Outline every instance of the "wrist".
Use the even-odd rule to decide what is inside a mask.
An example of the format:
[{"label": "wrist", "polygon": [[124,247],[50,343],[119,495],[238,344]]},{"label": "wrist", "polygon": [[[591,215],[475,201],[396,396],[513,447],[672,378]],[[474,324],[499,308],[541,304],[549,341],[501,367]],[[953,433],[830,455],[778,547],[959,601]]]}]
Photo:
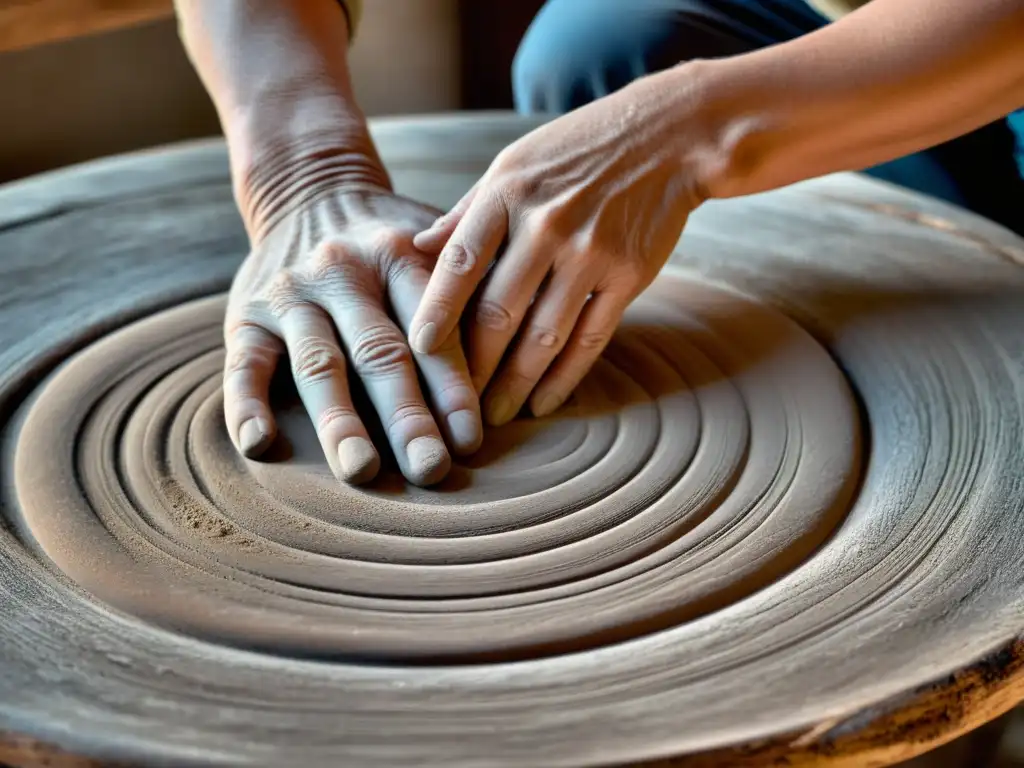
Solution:
[{"label": "wrist", "polygon": [[365,119],[355,101],[347,64],[349,23],[339,0],[305,0],[301,2],[251,2],[247,0],[175,0],[182,41],[216,108],[228,145],[236,201],[251,238],[257,238],[286,212],[329,189],[344,185],[390,187],[387,175],[370,138]]},{"label": "wrist", "polygon": [[390,180],[371,138],[364,118],[356,109],[337,97],[315,97],[306,92],[301,99],[265,100],[257,110],[239,110],[225,125],[231,163],[234,195],[251,240],[257,241],[284,216],[296,208],[339,188],[391,190]]},{"label": "wrist", "polygon": [[733,60],[692,60],[655,76],[665,79],[655,87],[672,94],[668,105],[670,140],[681,163],[682,173],[690,177],[702,200],[732,197],[751,193],[764,186],[764,170],[778,151],[783,118],[753,84],[732,66]]},{"label": "wrist", "polygon": [[723,198],[756,193],[830,173],[863,169],[934,146],[994,120],[1019,106],[1022,92],[1019,57],[1024,12],[1014,0],[966,3],[941,0],[942,12],[926,13],[927,0],[908,0],[902,3],[872,3],[835,23],[790,41],[740,55],[682,65],[666,73],[665,91],[691,93],[674,124],[682,141],[675,146],[686,158],[707,197]]}]

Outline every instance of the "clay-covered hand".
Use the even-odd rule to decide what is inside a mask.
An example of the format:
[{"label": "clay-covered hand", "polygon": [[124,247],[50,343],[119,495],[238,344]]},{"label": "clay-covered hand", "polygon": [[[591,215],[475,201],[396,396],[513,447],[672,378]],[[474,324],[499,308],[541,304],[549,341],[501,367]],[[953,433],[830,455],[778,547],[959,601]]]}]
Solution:
[{"label": "clay-covered hand", "polygon": [[[347,370],[350,365],[364,384],[404,475],[414,484],[431,484],[443,478],[452,463],[443,438],[457,454],[476,450],[481,438],[480,410],[457,333],[452,335],[429,357],[411,354],[405,333],[427,285],[435,259],[414,249],[412,236],[433,221],[438,212],[385,190],[339,188],[291,210],[256,242],[233,282],[225,326],[227,357],[224,385],[226,422],[237,448],[248,457],[259,456],[275,438],[276,426],[268,398],[269,382],[282,354],[287,352],[298,391],[314,424],[330,466],[338,478],[358,484],[374,477],[381,462],[350,394]],[[426,395],[420,388],[417,365],[425,383]]]},{"label": "clay-covered hand", "polygon": [[[409,332],[413,347],[424,354],[447,347],[463,312],[468,363],[478,393],[487,388],[482,410],[488,423],[498,425],[513,418],[527,400],[534,415],[546,415],[561,405],[601,354],[630,302],[653,280],[675,246],[688,215],[701,199],[692,175],[684,172],[682,156],[656,89],[641,81],[533,130],[501,152],[484,176],[454,208],[413,240],[418,248],[441,256]],[[488,272],[506,238],[506,248]]]}]

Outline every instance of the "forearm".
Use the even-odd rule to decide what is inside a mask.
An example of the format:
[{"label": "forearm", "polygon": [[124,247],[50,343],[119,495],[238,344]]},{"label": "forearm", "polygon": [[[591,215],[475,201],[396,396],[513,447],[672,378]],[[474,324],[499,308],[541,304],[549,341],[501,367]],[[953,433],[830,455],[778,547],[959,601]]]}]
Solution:
[{"label": "forearm", "polygon": [[284,209],[336,183],[389,187],[389,181],[367,131],[365,118],[355,101],[347,64],[349,32],[345,14],[338,0],[175,0],[181,39],[216,108],[228,144],[236,199],[251,236],[266,228]]},{"label": "forearm", "polygon": [[729,59],[700,62],[665,73],[665,86],[690,94],[680,110],[680,125],[695,109],[709,139],[699,150],[681,148],[700,168],[702,189],[708,197],[728,197],[758,192],[835,171],[861,169],[932,146],[968,132],[1024,105],[1024,0],[874,0],[866,7],[819,31],[787,43]]}]

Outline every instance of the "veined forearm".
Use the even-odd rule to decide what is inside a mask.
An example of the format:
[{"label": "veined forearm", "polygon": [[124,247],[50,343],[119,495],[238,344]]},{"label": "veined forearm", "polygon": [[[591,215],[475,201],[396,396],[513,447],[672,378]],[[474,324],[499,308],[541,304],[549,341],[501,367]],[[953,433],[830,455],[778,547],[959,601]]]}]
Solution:
[{"label": "veined forearm", "polygon": [[706,173],[703,186],[710,197],[728,197],[757,192],[835,171],[860,169],[932,146],[968,132],[1024,105],[1024,0],[874,0],[870,4],[822,30],[787,43],[729,59],[697,62],[689,74],[685,65],[666,77],[676,77],[685,90],[687,78],[697,80],[702,121],[713,127],[714,147],[702,160]]},{"label": "veined forearm", "polygon": [[175,0],[182,41],[216,107],[229,147],[236,197],[251,236],[266,228],[285,207],[327,185],[339,182],[387,187],[389,183],[366,128],[365,118],[355,101],[348,70],[347,55],[349,34],[345,12],[336,0]]}]

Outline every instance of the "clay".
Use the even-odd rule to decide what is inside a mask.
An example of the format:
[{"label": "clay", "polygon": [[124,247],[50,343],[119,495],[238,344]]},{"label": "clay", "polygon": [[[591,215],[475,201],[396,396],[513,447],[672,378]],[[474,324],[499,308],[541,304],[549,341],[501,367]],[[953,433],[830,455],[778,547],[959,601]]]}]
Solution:
[{"label": "clay", "polygon": [[61,571],[109,605],[188,633],[276,652],[452,660],[571,651],[681,623],[752,592],[793,568],[829,535],[844,512],[858,477],[860,442],[854,403],[841,374],[822,348],[789,320],[727,290],[692,283],[668,270],[631,312],[607,356],[558,416],[490,431],[485,448],[443,484],[428,491],[405,485],[395,470],[367,490],[339,484],[332,476],[308,417],[295,401],[283,411],[282,459],[259,462],[240,459],[226,436],[221,400],[223,297],[187,303],[111,334],[74,357],[45,384],[25,414],[14,459],[15,490],[27,530]]},{"label": "clay", "polygon": [[[282,436],[260,462],[239,457],[224,431],[220,389],[223,292],[246,247],[230,195],[223,145],[208,142],[98,163],[0,189],[0,490],[0,599],[0,731],[86,759],[211,764],[479,765],[743,764],[889,765],[989,720],[1024,697],[1016,636],[1024,629],[1024,508],[1016,482],[1023,428],[1019,328],[1024,327],[1024,243],[1002,229],[953,208],[862,178],[844,174],[765,195],[705,206],[693,218],[673,263],[633,307],[601,362],[563,410],[489,431],[483,448],[435,489],[408,486],[391,465],[368,487],[341,486],[332,476],[286,376],[274,392]],[[500,115],[380,121],[373,128],[398,188],[433,205],[450,206],[526,122]]]}]

